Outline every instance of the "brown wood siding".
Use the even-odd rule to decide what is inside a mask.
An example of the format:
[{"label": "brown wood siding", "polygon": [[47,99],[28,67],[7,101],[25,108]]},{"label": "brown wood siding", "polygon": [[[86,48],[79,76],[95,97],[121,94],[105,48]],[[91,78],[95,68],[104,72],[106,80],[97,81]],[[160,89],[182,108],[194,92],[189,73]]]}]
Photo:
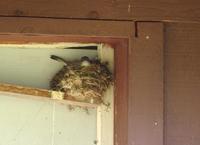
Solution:
[{"label": "brown wood siding", "polygon": [[86,0],[88,1],[82,0],[75,0],[71,1],[67,0],[22,0],[18,1],[14,0],[0,0],[0,15],[5,16],[18,16],[41,17],[46,17],[67,18],[96,19],[100,19],[123,20],[143,20],[147,21],[148,20],[152,21],[167,20],[190,21],[200,21],[200,1],[198,0],[137,0]]},{"label": "brown wood siding", "polygon": [[180,24],[170,23],[166,25],[166,31],[165,36],[166,40],[165,45],[165,105],[165,145],[200,145],[200,82],[200,24]]},{"label": "brown wood siding", "polygon": [[180,21],[185,22],[192,21],[196,21],[200,22],[200,1],[198,0],[132,0],[134,1],[133,3],[135,7],[134,12],[134,18],[138,20],[149,20],[149,21],[153,20],[157,20],[176,21]]},{"label": "brown wood siding", "polygon": [[130,95],[129,104],[129,145],[163,145],[163,23],[146,23],[140,22],[142,23],[138,23],[138,37],[133,38],[134,40],[132,43],[132,51],[129,62],[130,70],[130,78],[129,91]]},{"label": "brown wood siding", "polygon": [[67,0],[28,0],[30,1],[23,0],[19,1],[11,0],[7,0],[5,1],[0,1],[0,13],[1,15],[10,16],[31,16],[44,17],[77,18],[81,18],[88,19],[86,18],[95,19],[131,19],[131,17],[132,13],[128,12],[128,10],[129,0],[86,0],[88,1],[82,0],[75,0],[71,1]]}]

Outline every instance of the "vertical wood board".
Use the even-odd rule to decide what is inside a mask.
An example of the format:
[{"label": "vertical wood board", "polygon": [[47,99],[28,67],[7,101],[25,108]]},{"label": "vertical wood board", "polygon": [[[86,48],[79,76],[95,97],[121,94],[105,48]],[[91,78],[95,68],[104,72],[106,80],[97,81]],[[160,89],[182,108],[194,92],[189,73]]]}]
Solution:
[{"label": "vertical wood board", "polygon": [[165,104],[165,145],[199,145],[200,139],[200,117],[199,113],[200,107],[200,88],[200,28],[200,24],[195,24],[167,23],[165,36],[166,40],[165,47],[165,97],[166,95]]},{"label": "vertical wood board", "polygon": [[164,98],[163,91],[163,23],[154,23],[142,22],[137,24],[138,28],[138,36],[132,39],[132,46],[131,53],[129,56],[129,92],[130,96],[129,101],[129,145],[163,145],[163,96]]}]

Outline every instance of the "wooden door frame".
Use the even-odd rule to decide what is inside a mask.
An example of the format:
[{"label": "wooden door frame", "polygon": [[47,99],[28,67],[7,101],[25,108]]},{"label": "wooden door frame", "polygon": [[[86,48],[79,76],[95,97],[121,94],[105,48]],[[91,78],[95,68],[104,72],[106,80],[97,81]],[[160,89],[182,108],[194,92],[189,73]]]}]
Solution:
[{"label": "wooden door frame", "polygon": [[42,43],[65,42],[70,42],[93,43],[106,43],[110,45],[114,48],[115,56],[115,85],[114,92],[115,96],[114,107],[114,145],[128,145],[128,59],[130,43],[130,39],[133,33],[132,23],[128,22],[122,22],[100,21],[80,21],[70,20],[56,19],[24,18],[2,18],[0,25],[0,43],[18,44],[27,43]]}]

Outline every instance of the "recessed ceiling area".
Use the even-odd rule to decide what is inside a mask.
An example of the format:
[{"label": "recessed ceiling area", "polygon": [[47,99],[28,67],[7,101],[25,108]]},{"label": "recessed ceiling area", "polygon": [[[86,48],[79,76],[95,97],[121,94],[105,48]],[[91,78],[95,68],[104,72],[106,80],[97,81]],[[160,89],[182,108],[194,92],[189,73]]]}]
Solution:
[{"label": "recessed ceiling area", "polygon": [[79,59],[83,56],[87,56],[90,58],[94,58],[98,56],[98,51],[97,49],[100,44],[91,44],[69,43],[53,43],[51,44],[0,44],[0,79],[0,83],[5,83],[17,85],[47,89],[49,88],[49,82],[58,70],[59,71],[63,66],[63,64],[54,60],[50,59],[50,55],[56,55],[70,61]]}]

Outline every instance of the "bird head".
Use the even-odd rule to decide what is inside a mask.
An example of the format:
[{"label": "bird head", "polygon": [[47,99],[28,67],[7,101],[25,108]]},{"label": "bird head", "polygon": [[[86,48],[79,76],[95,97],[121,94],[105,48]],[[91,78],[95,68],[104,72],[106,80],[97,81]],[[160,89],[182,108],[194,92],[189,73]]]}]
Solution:
[{"label": "bird head", "polygon": [[91,62],[89,58],[87,56],[83,56],[81,59],[81,66],[85,67],[90,66]]}]

